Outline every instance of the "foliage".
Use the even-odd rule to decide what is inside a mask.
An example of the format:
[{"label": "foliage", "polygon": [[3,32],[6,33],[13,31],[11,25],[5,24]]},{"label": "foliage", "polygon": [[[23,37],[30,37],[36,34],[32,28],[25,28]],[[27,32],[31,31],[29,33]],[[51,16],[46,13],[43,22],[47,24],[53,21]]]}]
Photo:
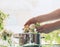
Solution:
[{"label": "foliage", "polygon": [[[7,17],[8,15],[5,13],[1,11],[0,12],[0,40],[1,42],[1,39],[3,44],[0,44],[0,47],[8,47],[8,45],[5,45],[7,44],[11,45],[12,43],[11,39],[12,33],[11,31],[6,31],[8,30],[4,29],[4,21]],[[7,43],[4,44],[4,43],[5,41]]]},{"label": "foliage", "polygon": [[51,33],[47,34],[43,34],[41,35],[45,37],[44,40],[46,41],[50,41],[51,43],[49,44],[52,44],[54,40],[57,44],[60,44],[60,29],[58,30],[52,31]]},{"label": "foliage", "polygon": [[12,32],[10,31],[4,30],[1,34],[1,36],[3,40],[7,40],[7,39],[11,38],[12,34]]},{"label": "foliage", "polygon": [[[0,42],[0,46],[3,47],[7,47],[12,45],[12,41],[11,36],[12,38],[12,32],[7,30],[2,30],[4,31],[0,32],[1,36],[0,34],[1,38],[0,38],[2,42],[1,44]],[[5,44],[5,42],[6,42],[6,43]]]},{"label": "foliage", "polygon": [[3,25],[4,20],[8,15],[1,11],[0,12],[0,31],[4,29],[4,23]]}]

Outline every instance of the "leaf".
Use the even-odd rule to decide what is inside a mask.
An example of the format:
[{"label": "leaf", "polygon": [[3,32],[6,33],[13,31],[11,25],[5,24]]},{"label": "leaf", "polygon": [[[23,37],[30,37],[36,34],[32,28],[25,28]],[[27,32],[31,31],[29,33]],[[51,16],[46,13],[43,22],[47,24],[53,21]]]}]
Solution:
[{"label": "leaf", "polygon": [[4,20],[8,15],[4,13],[0,10],[0,31],[3,30],[4,26],[3,27],[3,22]]}]

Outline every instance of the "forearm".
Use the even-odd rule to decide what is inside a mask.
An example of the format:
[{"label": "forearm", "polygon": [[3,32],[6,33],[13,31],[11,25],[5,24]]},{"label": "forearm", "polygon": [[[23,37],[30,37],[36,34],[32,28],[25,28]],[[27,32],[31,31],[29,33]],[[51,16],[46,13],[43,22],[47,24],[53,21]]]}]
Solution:
[{"label": "forearm", "polygon": [[51,29],[54,30],[60,29],[60,21],[56,22],[52,24],[51,25]]},{"label": "forearm", "polygon": [[60,21],[57,22],[49,24],[47,24],[44,26],[44,30],[43,33],[48,33],[53,31],[54,30],[60,29]]},{"label": "forearm", "polygon": [[29,27],[30,24],[34,24],[38,22],[40,23],[53,20],[60,19],[60,9],[57,10],[48,14],[42,15],[35,17],[32,18],[27,21],[24,26],[28,25]]},{"label": "forearm", "polygon": [[60,19],[60,9],[58,10],[57,10],[48,14],[43,15],[35,17],[36,21],[39,22],[43,22],[51,20]]}]

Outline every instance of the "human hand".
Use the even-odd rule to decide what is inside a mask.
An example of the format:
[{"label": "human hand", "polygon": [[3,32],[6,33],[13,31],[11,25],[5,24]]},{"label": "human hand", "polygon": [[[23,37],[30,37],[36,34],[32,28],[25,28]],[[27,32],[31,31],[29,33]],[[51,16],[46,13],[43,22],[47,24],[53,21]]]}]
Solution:
[{"label": "human hand", "polygon": [[28,26],[32,24],[34,24],[38,22],[39,23],[52,20],[60,19],[60,9],[58,9],[48,14],[41,15],[36,17],[34,17],[28,20],[24,25],[24,26],[28,25]]},{"label": "human hand", "polygon": [[57,21],[57,22],[49,24],[46,24],[42,26],[36,27],[37,31],[41,33],[48,33],[58,29],[60,29],[60,21]]},{"label": "human hand", "polygon": [[35,17],[30,19],[23,25],[26,26],[28,25],[29,26],[32,24],[34,24],[38,22],[36,18]]}]

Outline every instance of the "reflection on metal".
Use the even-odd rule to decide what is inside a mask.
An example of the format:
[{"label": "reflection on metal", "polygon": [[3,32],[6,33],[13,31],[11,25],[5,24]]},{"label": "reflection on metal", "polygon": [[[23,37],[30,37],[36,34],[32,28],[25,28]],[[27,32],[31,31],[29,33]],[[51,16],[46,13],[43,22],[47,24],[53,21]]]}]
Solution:
[{"label": "reflection on metal", "polygon": [[16,36],[15,34],[15,38],[19,38],[19,45],[21,45],[25,47],[26,46],[27,47],[28,45],[32,47],[32,46],[35,47],[40,47],[40,40],[41,36],[40,38],[40,33],[20,33],[20,34]]}]

